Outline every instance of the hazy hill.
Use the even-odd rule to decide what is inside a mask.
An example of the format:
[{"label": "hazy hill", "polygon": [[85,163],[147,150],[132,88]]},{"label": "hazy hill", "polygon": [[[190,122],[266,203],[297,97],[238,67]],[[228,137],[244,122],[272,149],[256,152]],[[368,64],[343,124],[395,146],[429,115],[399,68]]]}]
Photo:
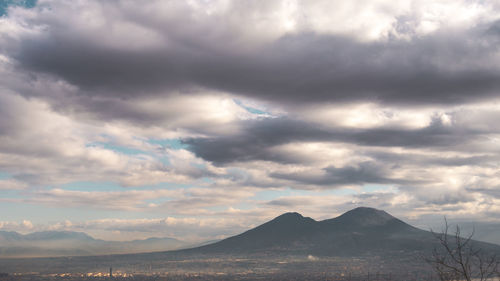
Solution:
[{"label": "hazy hill", "polygon": [[[403,252],[424,251],[430,250],[435,246],[436,241],[432,233],[414,227],[392,216],[384,211],[371,208],[361,207],[347,212],[338,217],[321,221],[316,221],[311,218],[305,217],[297,213],[286,213],[270,221],[236,236],[230,237],[219,242],[190,250],[188,251],[208,254],[215,253],[240,254],[244,253],[283,254],[306,254],[336,256],[367,254],[373,254],[382,255],[388,252]],[[475,241],[479,247],[500,252],[500,246],[483,242]]]},{"label": "hazy hill", "polygon": [[0,257],[39,257],[62,256],[99,255],[161,251],[178,249],[188,245],[180,240],[169,238],[151,238],[143,240],[126,241],[122,242],[114,241],[108,241],[96,239],[82,232],[57,231],[51,231],[37,232],[24,235],[14,232],[0,231]]}]

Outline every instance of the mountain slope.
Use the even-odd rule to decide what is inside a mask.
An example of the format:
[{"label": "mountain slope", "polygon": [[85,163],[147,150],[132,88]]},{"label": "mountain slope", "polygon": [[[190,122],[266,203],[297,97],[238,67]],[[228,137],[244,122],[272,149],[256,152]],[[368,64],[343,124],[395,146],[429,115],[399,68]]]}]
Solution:
[{"label": "mountain slope", "polygon": [[[186,246],[183,242],[169,238],[156,238],[124,242],[113,242],[94,239],[84,233],[62,232],[48,232],[23,235],[13,232],[0,232],[0,257],[18,257],[92,255],[115,254],[144,252],[140,255],[126,255],[131,259],[138,257],[151,257],[160,258],[169,256],[201,254],[212,255],[220,254],[237,255],[259,254],[272,256],[293,255],[342,256],[376,255],[385,256],[397,254],[416,256],[416,252],[429,252],[438,245],[432,233],[413,227],[383,211],[370,208],[360,207],[347,212],[335,218],[319,221],[301,215],[297,213],[286,213],[272,220],[238,235],[210,244],[188,249],[152,254],[145,252],[153,252],[179,249]],[[483,242],[474,241],[477,248],[500,253],[500,246]]]},{"label": "mountain slope", "polygon": [[[210,245],[196,248],[188,251],[208,254],[213,253],[240,254],[244,253],[279,254],[305,254],[338,256],[368,254],[382,254],[390,252],[409,252],[430,250],[436,246],[436,240],[432,233],[411,226],[383,211],[370,208],[360,207],[347,212],[338,217],[321,221],[316,221],[296,213],[286,213],[264,224],[240,234]],[[500,253],[500,246],[477,241],[476,244],[482,248],[494,249]]]},{"label": "mountain slope", "polygon": [[204,252],[224,252],[247,251],[250,249],[253,251],[260,251],[268,249],[274,250],[277,248],[287,248],[293,243],[297,248],[303,239],[308,237],[317,230],[317,222],[311,218],[305,217],[297,213],[286,213],[278,217],[253,229],[247,231],[239,235],[234,236],[213,244],[197,248]]}]

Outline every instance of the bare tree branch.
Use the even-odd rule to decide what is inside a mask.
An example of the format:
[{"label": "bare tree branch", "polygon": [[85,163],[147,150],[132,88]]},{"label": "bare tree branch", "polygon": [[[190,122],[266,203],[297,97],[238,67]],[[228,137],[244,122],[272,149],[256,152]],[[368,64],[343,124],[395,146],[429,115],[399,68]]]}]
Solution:
[{"label": "bare tree branch", "polygon": [[437,233],[431,230],[439,245],[434,248],[430,257],[425,259],[432,266],[440,281],[476,280],[485,281],[495,277],[500,277],[500,259],[495,255],[488,256],[480,249],[475,247],[473,237],[475,233],[475,229],[468,235],[464,238],[461,234],[460,226],[456,226],[454,233],[450,234],[449,231],[450,227],[446,218],[444,218],[444,227],[441,233]]}]

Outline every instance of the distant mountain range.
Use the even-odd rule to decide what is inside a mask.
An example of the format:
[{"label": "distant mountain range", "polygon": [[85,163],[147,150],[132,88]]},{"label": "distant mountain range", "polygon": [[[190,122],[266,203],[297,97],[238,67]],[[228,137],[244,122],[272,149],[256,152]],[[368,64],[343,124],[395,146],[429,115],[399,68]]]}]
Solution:
[{"label": "distant mountain range", "polygon": [[[172,238],[154,238],[123,242],[98,240],[80,232],[40,232],[24,235],[14,232],[0,232],[0,257],[32,257],[104,255],[128,253],[144,253],[140,255],[127,255],[128,260],[148,258],[161,259],[168,256],[215,255],[219,254],[230,255],[260,255],[273,256],[296,255],[339,256],[357,256],[361,255],[386,256],[399,253],[405,255],[412,253],[429,253],[438,243],[432,233],[414,227],[392,216],[384,211],[371,208],[359,207],[334,218],[320,221],[305,217],[298,213],[285,213],[259,226],[238,235],[210,244],[200,244],[196,247]],[[500,254],[500,245],[475,241],[475,247]],[[150,255],[146,252],[157,252]]]},{"label": "distant mountain range", "polygon": [[100,255],[147,252],[173,250],[189,246],[185,242],[172,238],[151,238],[143,240],[125,241],[121,242],[115,241],[108,241],[96,239],[82,232],[54,231],[36,232],[24,235],[14,232],[0,231],[0,258],[13,257],[43,257],[66,256],[77,256]]},{"label": "distant mountain range", "polygon": [[[392,216],[384,211],[371,208],[361,207],[347,212],[338,217],[321,221],[317,221],[308,217],[304,217],[298,213],[286,213],[270,221],[243,233],[223,240],[216,243],[180,252],[185,252],[211,254],[221,253],[228,254],[264,254],[268,255],[287,254],[308,254],[326,256],[380,255],[388,253],[403,253],[429,251],[436,246],[436,239],[432,233],[414,227]],[[484,242],[474,241],[477,247],[500,253],[500,246]]]}]

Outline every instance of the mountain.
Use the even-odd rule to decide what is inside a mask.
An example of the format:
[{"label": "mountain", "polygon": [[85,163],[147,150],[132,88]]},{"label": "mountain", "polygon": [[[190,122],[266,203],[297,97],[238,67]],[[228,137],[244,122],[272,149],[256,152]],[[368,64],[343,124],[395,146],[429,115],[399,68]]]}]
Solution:
[{"label": "mountain", "polygon": [[[419,251],[428,251],[437,246],[435,237],[432,233],[414,227],[396,218],[384,211],[371,208],[359,207],[334,218],[321,221],[316,221],[311,218],[303,216],[297,213],[286,213],[270,221],[236,236],[230,237],[213,244],[188,250],[193,253],[213,254],[217,253],[232,254],[265,254],[269,255],[280,254],[305,254],[335,256],[347,256],[365,254],[405,253]],[[476,241],[478,247],[494,250],[500,252],[500,246],[492,244]]]},{"label": "mountain", "polygon": [[[398,254],[418,256],[417,252],[429,252],[438,245],[436,239],[432,233],[414,227],[396,218],[384,211],[371,208],[361,207],[349,211],[335,218],[318,221],[297,213],[285,213],[263,224],[238,235],[210,244],[203,244],[186,250],[189,245],[181,241],[170,238],[154,238],[123,242],[97,240],[83,233],[73,232],[41,232],[24,235],[14,232],[0,232],[0,257],[80,256],[131,253],[144,253],[139,255],[130,255],[120,257],[126,259],[163,259],[169,257],[180,257],[187,258],[201,254],[210,256],[221,255],[247,255],[284,256],[288,255],[343,256],[348,257],[364,255],[379,256],[390,256]],[[500,245],[474,241],[477,248],[500,253]]]},{"label": "mountain", "polygon": [[124,241],[108,241],[96,239],[82,232],[58,231],[52,231],[36,232],[24,235],[20,234],[16,232],[0,231],[0,258],[15,257],[43,257],[66,256],[105,255],[113,254],[136,253],[171,250],[183,248],[188,244],[173,238],[149,238],[144,240]]},{"label": "mountain", "polygon": [[[246,274],[250,271],[263,272],[332,272],[351,270],[362,272],[384,272],[403,276],[392,280],[409,280],[406,274],[410,272],[421,277],[428,274],[429,266],[422,258],[431,254],[433,247],[440,248],[432,233],[413,227],[381,210],[361,207],[347,212],[335,218],[317,221],[297,213],[285,213],[263,224],[238,235],[207,245],[200,245],[193,248],[159,252],[159,246],[150,252],[114,255],[101,255],[113,253],[118,246],[130,253],[135,252],[125,248],[136,243],[163,243],[162,239],[153,239],[125,242],[110,242],[97,240],[80,233],[49,233],[26,235],[10,232],[0,232],[0,272],[39,272],[43,273],[66,272],[93,272],[97,270],[105,271],[111,267],[125,271],[129,270],[150,272],[152,269],[167,272],[238,272]],[[77,250],[79,257],[67,257],[28,259],[8,259],[2,246],[6,244],[13,246],[16,239],[22,239],[22,243],[30,243],[28,237],[41,237],[43,242],[36,245],[49,245],[34,253],[34,248],[29,248],[31,256],[49,256],[74,255]],[[483,253],[497,253],[500,257],[500,246],[477,241],[472,241],[476,249],[481,248]],[[90,242],[80,243],[70,237],[90,238]],[[78,247],[60,246],[61,241],[78,244]],[[83,256],[87,254],[102,256]],[[54,237],[65,238],[52,240]],[[13,249],[19,253],[21,249]]]},{"label": "mountain", "polygon": [[203,252],[235,252],[258,251],[269,249],[274,249],[284,247],[288,247],[300,240],[311,235],[316,230],[317,222],[310,218],[304,217],[297,213],[286,213],[276,218],[253,229],[247,231],[239,235],[228,238],[213,244],[208,245],[197,248]]},{"label": "mountain", "polygon": [[90,236],[85,233],[81,232],[61,231],[44,231],[42,232],[36,232],[24,235],[24,240],[36,241],[43,240],[49,240],[53,241],[62,240],[72,240],[89,241],[93,241],[94,239]]}]

